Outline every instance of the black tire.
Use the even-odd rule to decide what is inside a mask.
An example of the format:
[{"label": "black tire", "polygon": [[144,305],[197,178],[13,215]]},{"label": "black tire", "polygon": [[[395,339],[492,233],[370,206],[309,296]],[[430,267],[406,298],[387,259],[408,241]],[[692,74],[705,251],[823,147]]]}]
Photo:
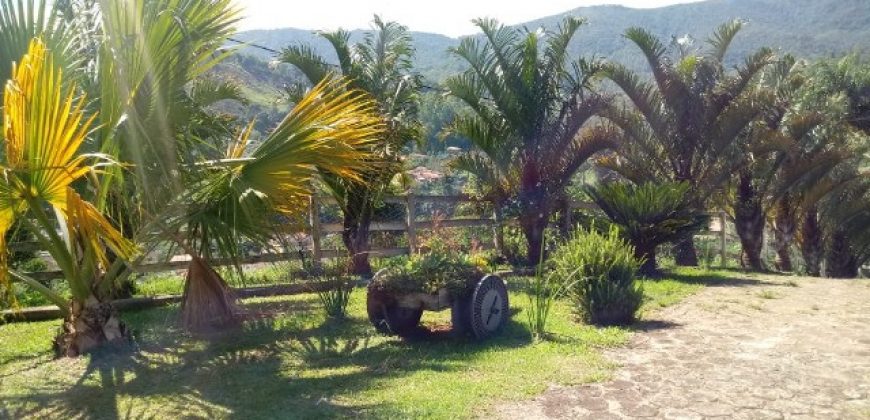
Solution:
[{"label": "black tire", "polygon": [[380,291],[369,289],[367,295],[367,312],[369,320],[379,333],[387,335],[393,335],[406,336],[411,334],[416,330],[422,316],[423,309],[409,309],[398,306],[393,298]]},{"label": "black tire", "polygon": [[467,320],[469,329],[477,339],[482,340],[497,334],[503,329],[510,317],[509,300],[507,289],[502,279],[494,275],[487,275],[477,283],[467,305]]}]

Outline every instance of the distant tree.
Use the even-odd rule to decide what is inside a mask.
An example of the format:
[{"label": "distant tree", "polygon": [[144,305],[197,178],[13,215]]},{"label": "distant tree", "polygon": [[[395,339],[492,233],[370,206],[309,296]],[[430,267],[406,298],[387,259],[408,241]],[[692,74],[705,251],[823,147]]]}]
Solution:
[{"label": "distant tree", "polygon": [[606,124],[591,124],[594,116],[606,106],[609,99],[590,90],[593,66],[584,60],[568,62],[568,45],[584,21],[567,17],[555,31],[534,31],[506,27],[491,19],[481,19],[473,21],[483,32],[483,38],[467,37],[452,52],[469,64],[469,70],[448,79],[446,84],[452,94],[467,105],[472,114],[456,118],[452,129],[470,140],[476,147],[456,166],[472,173],[491,186],[493,194],[515,196],[519,202],[520,224],[528,245],[528,264],[540,262],[543,236],[557,201],[563,198],[565,189],[580,166],[596,153],[612,146],[613,130]]},{"label": "distant tree", "polygon": [[[762,49],[751,55],[733,73],[726,70],[724,60],[730,45],[743,26],[741,21],[733,21],[720,26],[708,41],[709,48],[706,52],[696,49],[689,38],[676,39],[670,49],[648,31],[640,28],[630,28],[624,36],[639,48],[647,60],[654,80],[648,82],[621,64],[611,63],[606,65],[604,75],[617,85],[627,96],[629,105],[612,107],[604,115],[622,129],[622,137],[617,155],[603,159],[598,163],[637,183],[653,180],[689,183],[692,204],[699,210],[706,210],[714,194],[721,192],[722,187],[740,165],[738,142],[741,136],[759,116],[766,105],[764,95],[752,87],[759,73],[773,61],[773,53],[768,49]],[[697,265],[697,255],[692,236],[675,244],[676,260],[679,265]]]},{"label": "distant tree", "polygon": [[363,175],[364,183],[352,182],[336,176],[325,176],[325,184],[338,202],[344,216],[342,238],[351,258],[351,272],[355,274],[370,275],[372,271],[369,261],[369,238],[371,221],[384,193],[388,191],[392,179],[403,170],[401,154],[409,144],[419,139],[419,124],[417,120],[419,79],[412,74],[414,51],[411,37],[406,27],[394,22],[386,22],[375,15],[373,32],[367,34],[362,42],[350,46],[350,33],[344,30],[319,34],[331,44],[339,63],[334,67],[308,45],[294,45],[283,49],[279,59],[298,68],[310,82],[305,85],[293,84],[289,89],[290,98],[300,95],[310,86],[336,74],[349,78],[351,87],[367,92],[377,101],[380,112],[387,125],[387,130],[371,148],[375,161]]}]

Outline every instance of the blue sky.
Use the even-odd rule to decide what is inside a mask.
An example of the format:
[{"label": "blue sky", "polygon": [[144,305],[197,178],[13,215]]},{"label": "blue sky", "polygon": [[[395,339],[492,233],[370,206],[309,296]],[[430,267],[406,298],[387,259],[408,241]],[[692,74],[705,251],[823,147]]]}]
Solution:
[{"label": "blue sky", "polygon": [[628,7],[649,8],[691,2],[696,0],[541,0],[534,1],[496,0],[428,0],[424,1],[396,0],[332,0],[306,1],[282,0],[236,0],[244,9],[245,18],[240,25],[241,30],[291,27],[309,29],[332,30],[342,27],[347,29],[368,28],[372,17],[376,13],[388,20],[394,20],[409,26],[411,30],[438,33],[452,36],[467,35],[475,32],[470,20],[476,17],[489,16],[509,24],[514,24],[570,10],[577,7],[600,4],[620,4]]}]

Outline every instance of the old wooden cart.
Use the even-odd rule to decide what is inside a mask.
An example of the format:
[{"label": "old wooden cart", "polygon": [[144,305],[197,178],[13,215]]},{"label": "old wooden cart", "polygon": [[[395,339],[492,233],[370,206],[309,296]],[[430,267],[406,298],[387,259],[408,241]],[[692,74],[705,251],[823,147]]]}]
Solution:
[{"label": "old wooden cart", "polygon": [[441,289],[436,293],[413,293],[397,294],[378,289],[373,282],[369,287],[367,297],[368,318],[379,332],[390,335],[407,336],[415,333],[424,311],[442,311],[450,308],[453,334],[470,334],[479,339],[484,339],[498,333],[508,321],[510,315],[508,293],[504,282],[498,275],[488,274],[475,281],[469,281],[464,291],[457,293],[452,293],[446,289]]}]

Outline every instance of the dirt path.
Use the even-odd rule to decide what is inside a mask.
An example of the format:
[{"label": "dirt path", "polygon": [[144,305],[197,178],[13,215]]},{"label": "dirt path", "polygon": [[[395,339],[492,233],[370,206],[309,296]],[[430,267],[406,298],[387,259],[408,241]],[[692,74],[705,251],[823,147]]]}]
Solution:
[{"label": "dirt path", "polygon": [[496,414],[505,418],[582,418],[599,419],[647,417],[656,418],[701,418],[716,417],[758,419],[773,418],[870,419],[870,281],[833,280],[797,278],[789,285],[786,277],[761,277],[757,280],[738,281],[733,284],[709,287],[678,305],[655,313],[627,347],[609,351],[607,356],[620,366],[611,381],[574,387],[554,387],[534,400],[506,404],[496,407]]}]

